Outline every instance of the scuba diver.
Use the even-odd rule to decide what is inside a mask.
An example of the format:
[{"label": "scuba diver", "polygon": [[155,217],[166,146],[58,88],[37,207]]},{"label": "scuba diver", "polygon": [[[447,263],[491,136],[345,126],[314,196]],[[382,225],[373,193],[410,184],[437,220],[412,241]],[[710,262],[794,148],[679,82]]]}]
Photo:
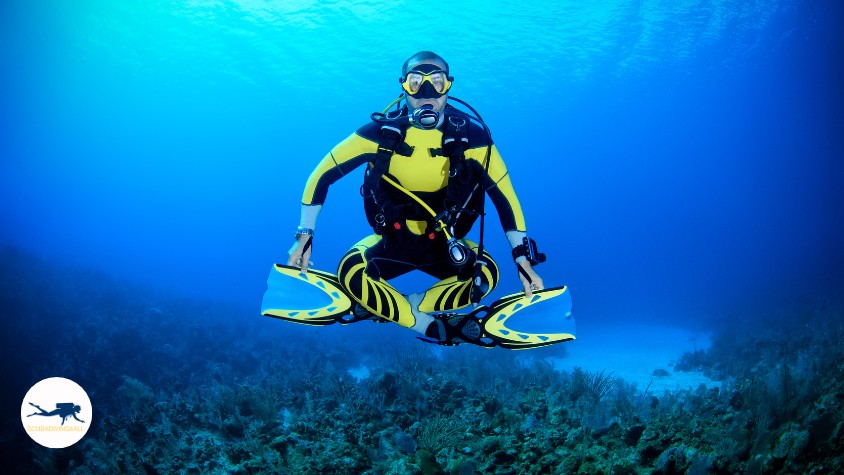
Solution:
[{"label": "scuba diver", "polygon": [[[402,66],[401,96],[382,113],[372,113],[372,120],[336,146],[318,164],[307,181],[302,199],[301,218],[286,265],[301,268],[302,275],[308,273],[317,216],[325,202],[329,186],[362,165],[366,165],[361,191],[367,218],[375,233],[357,242],[342,258],[336,274],[341,287],[356,301],[354,315],[368,319],[393,321],[441,344],[476,343],[481,332],[478,319],[469,315],[456,315],[454,311],[480,302],[499,282],[499,266],[483,248],[484,194],[488,194],[496,208],[527,298],[545,286],[533,267],[546,259],[527,236],[524,216],[506,168],[486,126],[471,106],[448,95],[455,78],[450,76],[448,63],[434,52],[422,51],[410,57]],[[389,284],[390,280],[416,269],[440,280],[427,291],[405,296]],[[464,238],[479,216],[482,222],[479,245]],[[474,116],[446,103],[450,99],[470,108]]]},{"label": "scuba diver", "polygon": [[72,417],[80,423],[84,423],[84,421],[80,420],[77,416],[82,410],[81,406],[70,403],[57,403],[55,410],[48,412],[41,408],[41,407],[30,402],[29,404],[40,411],[29,415],[26,417],[37,416],[52,417],[50,416],[59,415],[62,419],[62,427],[68,417]]}]

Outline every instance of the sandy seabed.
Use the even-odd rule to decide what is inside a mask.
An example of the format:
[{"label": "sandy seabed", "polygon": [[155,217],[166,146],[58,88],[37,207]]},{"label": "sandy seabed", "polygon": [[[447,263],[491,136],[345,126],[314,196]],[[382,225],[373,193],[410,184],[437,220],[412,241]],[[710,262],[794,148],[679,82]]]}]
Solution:
[{"label": "sandy seabed", "polygon": [[[709,387],[720,387],[720,382],[712,380],[697,372],[675,372],[674,367],[684,352],[705,349],[711,346],[710,334],[663,326],[649,325],[616,325],[598,327],[578,326],[577,340],[565,343],[568,354],[565,358],[547,358],[557,370],[572,371],[576,366],[588,371],[605,371],[630,382],[636,383],[639,390],[645,390],[650,385],[648,391],[652,394],[659,395],[668,390],[696,388],[703,384]],[[667,371],[670,376],[655,376],[653,372],[660,369]]]}]

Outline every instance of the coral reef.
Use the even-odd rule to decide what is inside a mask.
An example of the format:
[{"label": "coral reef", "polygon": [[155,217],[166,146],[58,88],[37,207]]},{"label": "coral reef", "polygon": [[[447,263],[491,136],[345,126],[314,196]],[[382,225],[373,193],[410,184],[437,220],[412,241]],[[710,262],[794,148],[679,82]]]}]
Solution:
[{"label": "coral reef", "polygon": [[[47,264],[10,248],[0,253],[3,266],[1,304],[12,330],[3,337],[6,350],[21,359],[17,370],[7,364],[2,375],[12,390],[3,400],[11,406],[42,375],[63,374],[87,389],[96,410],[91,430],[81,442],[64,450],[40,449],[7,420],[2,433],[5,459],[13,472],[83,475],[105,473],[148,474],[522,474],[731,474],[841,473],[844,441],[844,352],[840,303],[832,302],[791,310],[790,323],[775,332],[764,321],[738,329],[736,325],[717,327],[713,348],[683,355],[675,370],[702,370],[721,380],[721,388],[701,388],[653,394],[605,372],[559,371],[542,358],[546,353],[493,351],[470,347],[440,349],[365,322],[340,329],[314,329],[263,319],[250,309],[188,299],[114,281],[105,276],[68,269],[50,278],[30,270]],[[366,365],[371,376],[360,381],[347,370]],[[40,341],[38,333],[52,336],[49,345]]]}]

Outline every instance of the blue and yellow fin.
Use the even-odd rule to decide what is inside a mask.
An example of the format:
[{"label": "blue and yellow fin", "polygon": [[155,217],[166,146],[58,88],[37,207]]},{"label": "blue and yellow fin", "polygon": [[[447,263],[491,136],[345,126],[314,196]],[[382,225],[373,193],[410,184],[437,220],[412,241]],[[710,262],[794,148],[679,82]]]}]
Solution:
[{"label": "blue and yellow fin", "polygon": [[336,276],[329,273],[311,269],[304,275],[298,267],[275,264],[271,269],[267,282],[267,290],[264,295],[261,308],[262,315],[282,319],[296,323],[312,325],[327,325],[339,322],[340,318],[351,313],[355,303],[340,286]]},{"label": "blue and yellow fin", "polygon": [[[531,349],[575,339],[575,323],[571,313],[572,303],[568,288],[564,286],[535,292],[529,300],[523,293],[514,294],[498,300],[489,307],[480,306],[468,315],[478,320],[481,326],[480,342],[486,347],[498,346],[509,349]],[[262,315],[307,325],[328,325],[339,322],[345,324],[369,318],[370,316],[356,317],[353,311],[356,303],[341,287],[335,275],[311,269],[304,275],[298,267],[277,264],[272,267],[267,282],[268,288],[264,295],[261,310]]]},{"label": "blue and yellow fin", "polygon": [[498,300],[488,308],[480,307],[474,311],[470,315],[480,319],[484,337],[492,340],[499,346],[510,349],[527,349],[540,347],[575,339],[575,322],[572,316],[572,303],[567,285],[538,291],[529,299],[522,293],[511,295]]}]

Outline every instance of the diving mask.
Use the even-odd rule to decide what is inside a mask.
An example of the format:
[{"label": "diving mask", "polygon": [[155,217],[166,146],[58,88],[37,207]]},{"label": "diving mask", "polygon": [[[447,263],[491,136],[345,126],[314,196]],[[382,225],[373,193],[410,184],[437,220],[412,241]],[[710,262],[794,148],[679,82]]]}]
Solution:
[{"label": "diving mask", "polygon": [[449,76],[446,71],[442,70],[439,66],[431,64],[419,64],[408,72],[404,77],[399,79],[405,92],[409,95],[419,99],[435,99],[440,97],[447,93],[450,88],[454,78]]}]

